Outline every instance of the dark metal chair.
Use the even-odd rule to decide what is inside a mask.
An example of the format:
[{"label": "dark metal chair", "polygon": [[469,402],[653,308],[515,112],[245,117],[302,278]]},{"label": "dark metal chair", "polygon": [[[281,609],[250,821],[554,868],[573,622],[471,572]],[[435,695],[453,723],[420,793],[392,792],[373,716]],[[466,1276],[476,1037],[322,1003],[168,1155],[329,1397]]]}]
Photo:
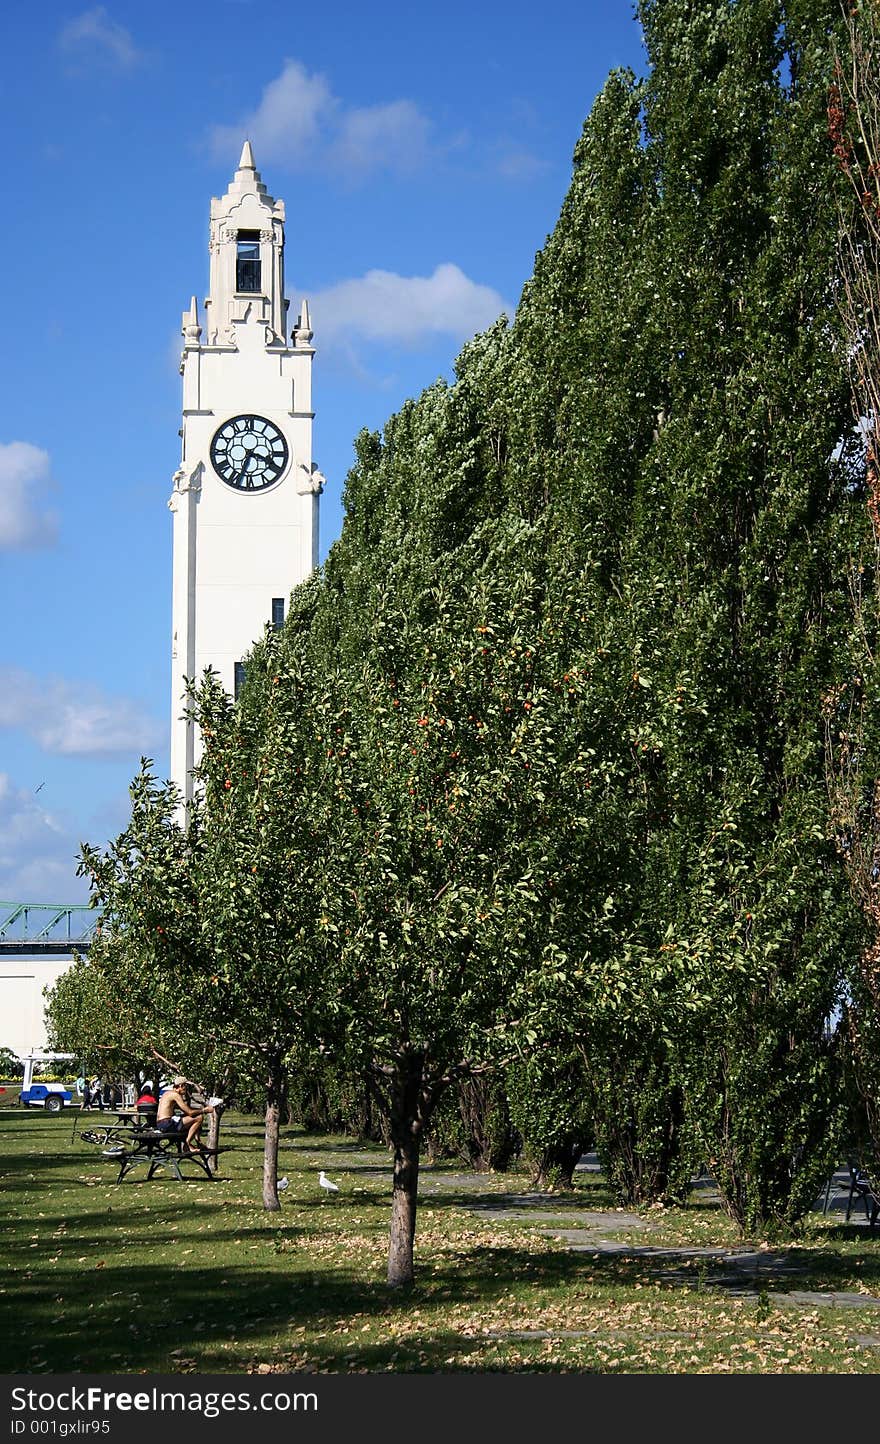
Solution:
[{"label": "dark metal chair", "polygon": [[864,1205],[867,1220],[871,1229],[875,1228],[880,1212],[880,1200],[876,1197],[868,1176],[855,1159],[849,1159],[848,1163],[850,1182],[846,1213],[846,1222],[850,1220],[853,1207],[859,1199]]}]

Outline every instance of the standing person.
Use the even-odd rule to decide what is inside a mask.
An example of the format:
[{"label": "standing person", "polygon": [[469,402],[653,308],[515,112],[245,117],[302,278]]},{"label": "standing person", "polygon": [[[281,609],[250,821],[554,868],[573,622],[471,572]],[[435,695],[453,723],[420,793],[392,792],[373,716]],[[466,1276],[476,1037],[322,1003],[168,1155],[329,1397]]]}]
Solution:
[{"label": "standing person", "polygon": [[[183,1153],[196,1153],[200,1147],[199,1135],[204,1117],[215,1112],[214,1106],[208,1105],[202,1109],[193,1109],[190,1102],[192,1086],[183,1076],[173,1079],[172,1087],[162,1092],[159,1098],[156,1127],[162,1133],[174,1135],[185,1134]],[[175,1118],[175,1109],[184,1115],[182,1119]]]}]

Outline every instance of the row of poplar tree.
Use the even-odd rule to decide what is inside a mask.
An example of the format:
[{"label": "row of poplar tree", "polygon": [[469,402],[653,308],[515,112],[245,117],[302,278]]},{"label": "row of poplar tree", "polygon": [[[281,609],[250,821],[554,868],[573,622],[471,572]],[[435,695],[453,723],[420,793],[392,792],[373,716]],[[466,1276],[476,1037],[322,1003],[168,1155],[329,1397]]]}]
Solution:
[{"label": "row of poplar tree", "polygon": [[[437,382],[375,433],[362,433],[346,488],[344,528],[323,569],[294,593],[286,626],[255,644],[238,704],[208,675],[192,696],[204,742],[202,794],[182,831],[172,790],[145,768],[132,787],[132,823],[112,847],[82,853],[103,922],[89,960],[62,979],[50,1004],[56,1043],[166,1058],[220,1090],[266,1088],[265,1204],[276,1207],[277,1123],[316,1089],[353,1128],[379,1126],[395,1152],[389,1281],[411,1279],[419,1160],[426,1140],[465,1131],[474,1157],[521,1137],[548,1181],[568,1178],[579,1149],[594,1142],[621,1200],[682,1199],[696,1167],[710,1167],[729,1213],[749,1232],[794,1229],[857,1123],[870,1060],[869,922],[852,880],[853,828],[828,793],[870,800],[871,738],[849,745],[854,694],[870,700],[874,608],[853,601],[876,567],[862,436],[853,424],[848,330],[841,320],[839,227],[849,194],[828,126],[835,51],[848,42],[836,0],[641,0],[647,75],[611,74],[576,145],[572,185],[510,325],[503,319],[463,348],[452,385]],[[854,1064],[853,1019],[864,1045]]]}]

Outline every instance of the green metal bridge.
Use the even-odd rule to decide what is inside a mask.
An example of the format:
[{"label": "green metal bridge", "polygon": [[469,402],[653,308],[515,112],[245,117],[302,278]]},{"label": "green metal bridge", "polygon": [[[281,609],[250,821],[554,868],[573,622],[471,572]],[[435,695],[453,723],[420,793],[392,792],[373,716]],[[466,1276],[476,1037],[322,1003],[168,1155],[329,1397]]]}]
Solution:
[{"label": "green metal bridge", "polygon": [[100,913],[86,905],[73,905],[0,901],[0,956],[45,955],[64,955],[72,951],[87,952],[96,927],[100,919]]}]

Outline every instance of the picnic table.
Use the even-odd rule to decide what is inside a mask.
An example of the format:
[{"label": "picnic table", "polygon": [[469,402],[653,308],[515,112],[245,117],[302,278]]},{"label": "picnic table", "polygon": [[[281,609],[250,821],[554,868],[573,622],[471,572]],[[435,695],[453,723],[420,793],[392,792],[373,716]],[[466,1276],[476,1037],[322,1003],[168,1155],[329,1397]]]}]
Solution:
[{"label": "picnic table", "polygon": [[207,1160],[220,1150],[209,1150],[201,1146],[193,1150],[184,1149],[185,1135],[162,1132],[152,1126],[145,1126],[134,1130],[131,1136],[105,1150],[105,1155],[119,1158],[120,1167],[116,1182],[120,1183],[138,1164],[145,1163],[147,1167],[147,1180],[152,1179],[158,1169],[168,1168],[177,1181],[185,1181],[185,1176],[181,1171],[181,1163],[192,1163],[211,1181],[214,1177]]},{"label": "picnic table", "polygon": [[101,1145],[105,1159],[119,1161],[119,1172],[115,1182],[120,1183],[139,1164],[146,1164],[148,1182],[161,1169],[169,1169],[176,1181],[185,1181],[186,1174],[181,1171],[181,1165],[191,1163],[209,1179],[215,1178],[208,1161],[223,1150],[198,1145],[195,1150],[184,1149],[185,1132],[173,1133],[159,1131],[155,1125],[155,1112],[140,1112],[136,1109],[118,1110],[116,1122],[85,1130],[80,1135],[83,1141]]}]

